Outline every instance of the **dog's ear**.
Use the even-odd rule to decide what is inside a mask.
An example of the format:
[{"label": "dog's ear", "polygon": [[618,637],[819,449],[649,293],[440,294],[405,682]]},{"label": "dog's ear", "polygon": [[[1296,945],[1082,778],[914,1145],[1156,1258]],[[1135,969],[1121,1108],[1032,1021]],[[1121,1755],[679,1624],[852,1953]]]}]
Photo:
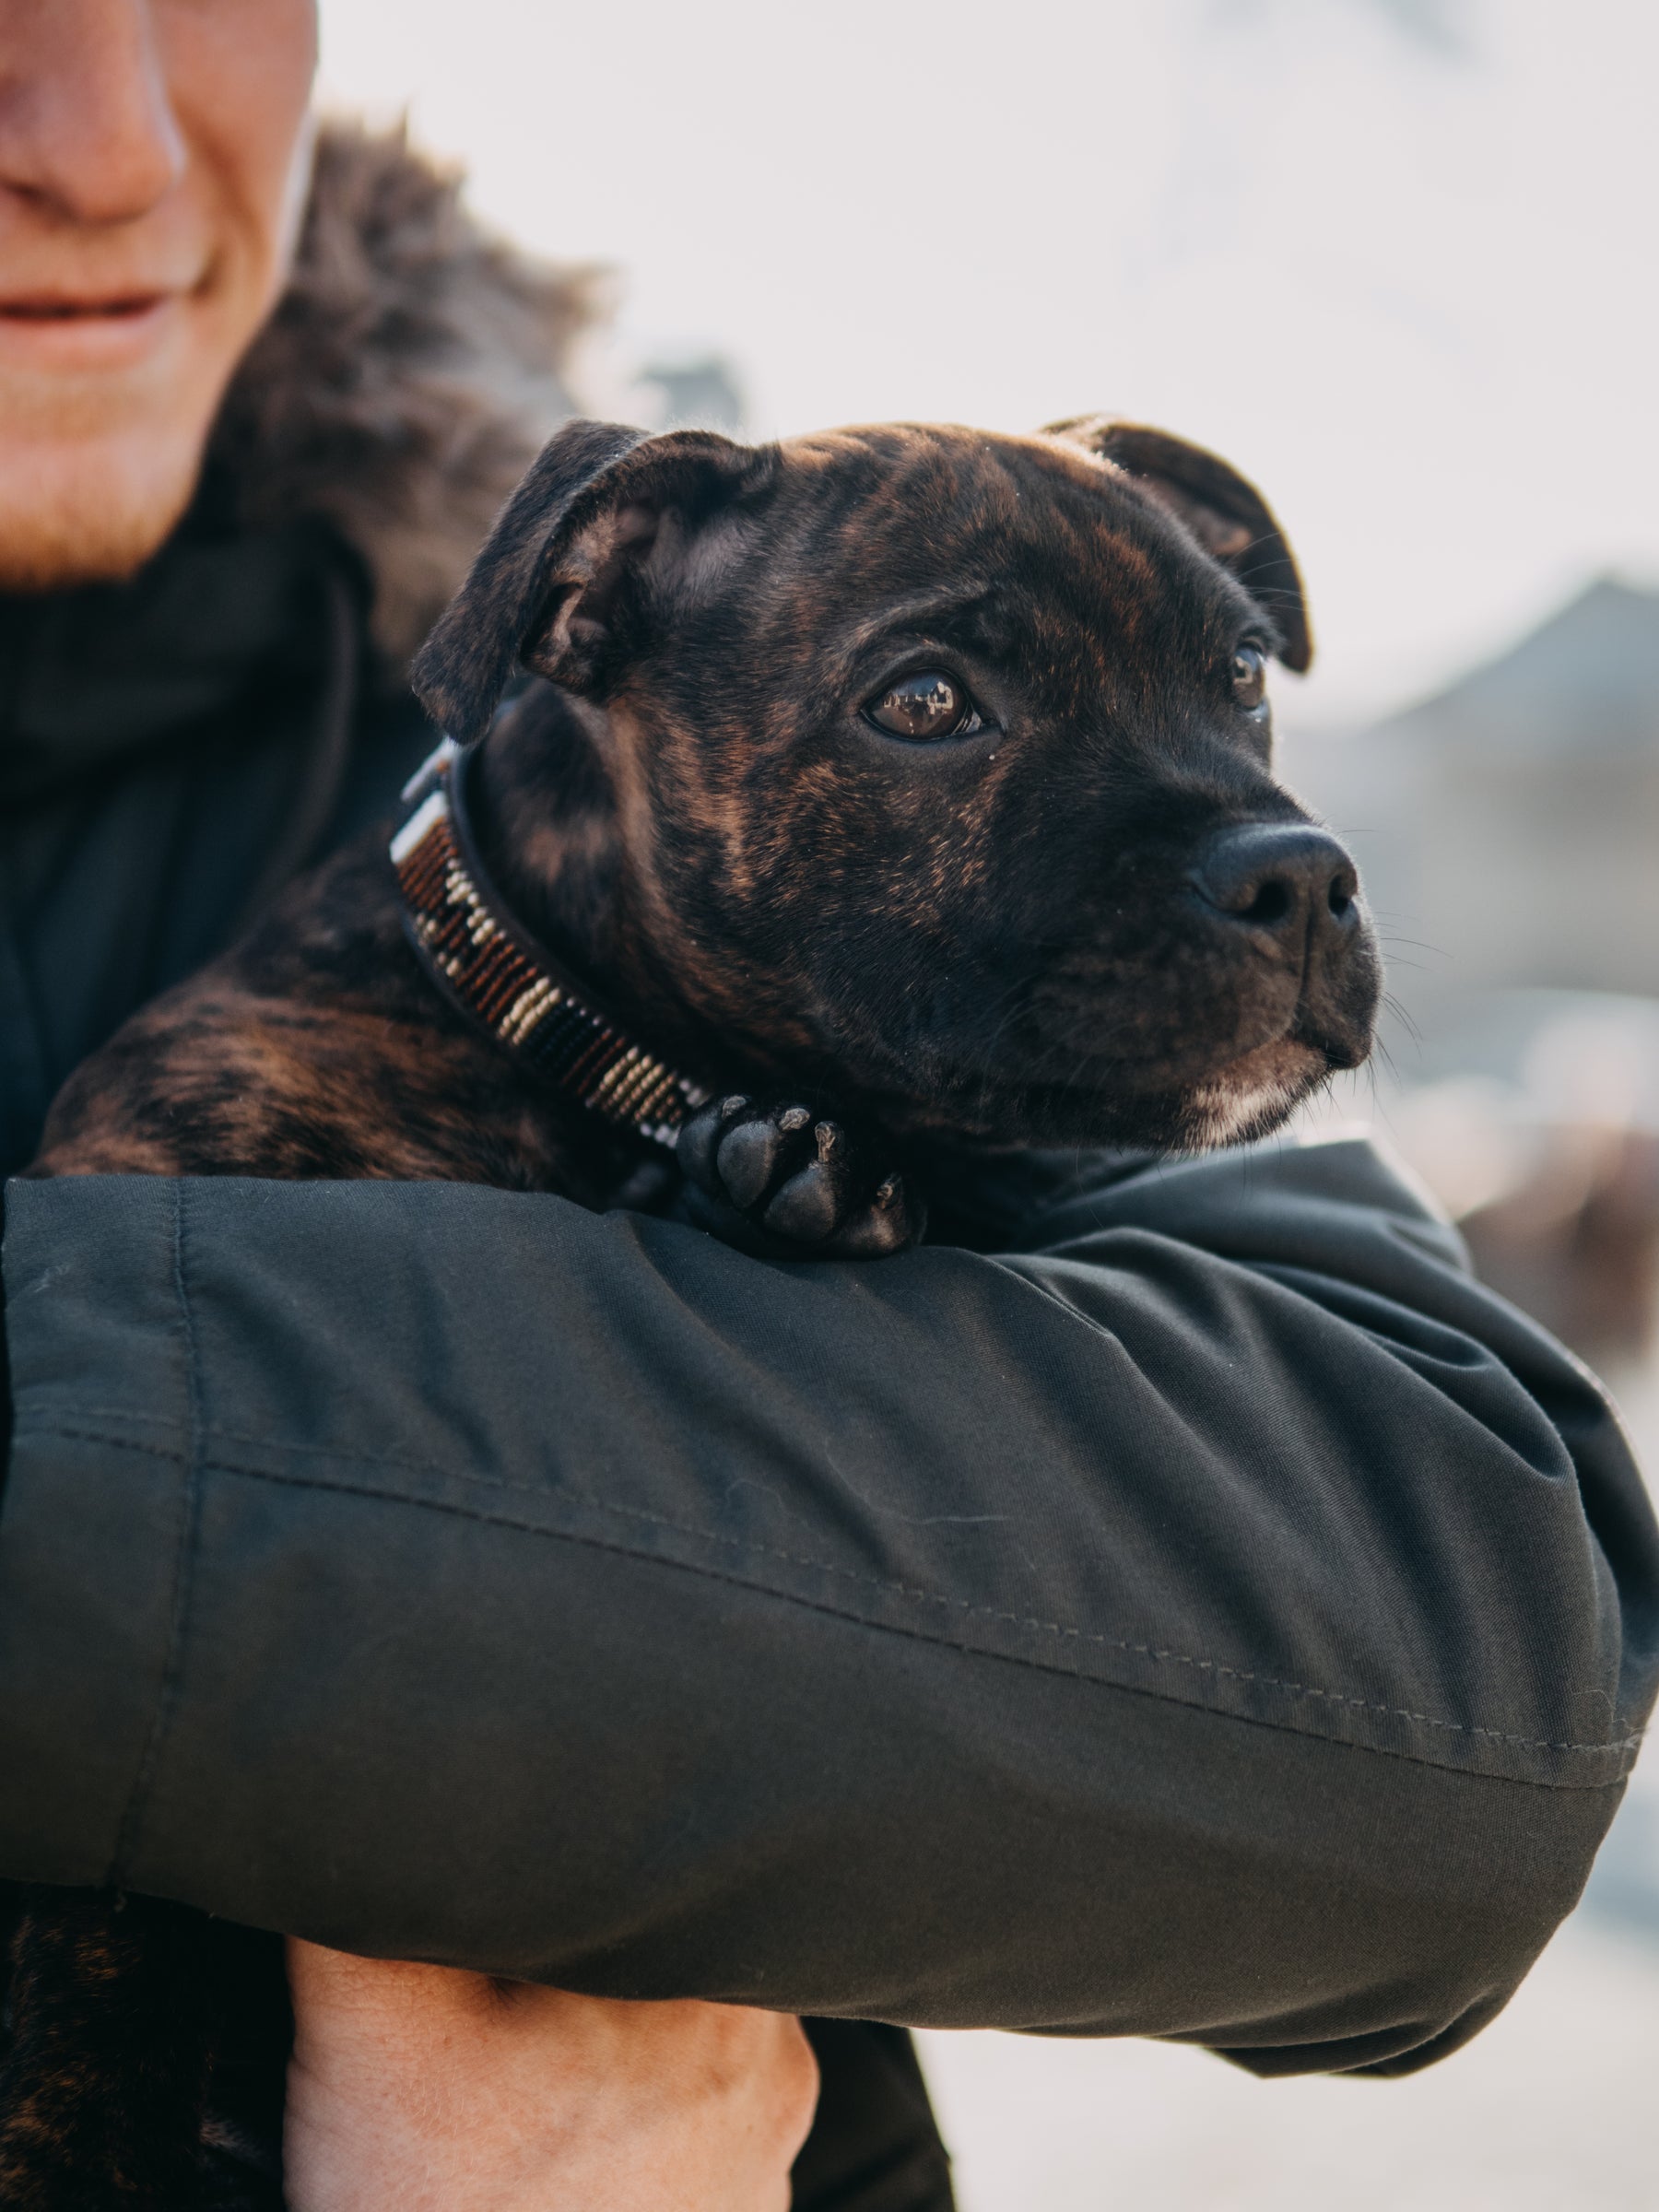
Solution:
[{"label": "dog's ear", "polygon": [[1259,492],[1227,463],[1206,450],[1158,429],[1088,415],[1050,425],[1043,434],[1063,439],[1115,464],[1184,524],[1208,553],[1234,574],[1274,619],[1284,640],[1278,656],[1293,670],[1305,673],[1313,656],[1312,631],[1300,574],[1284,534]]},{"label": "dog's ear", "polygon": [[516,664],[580,692],[599,688],[622,646],[640,571],[656,545],[665,516],[676,515],[687,535],[765,466],[765,454],[712,432],[688,430],[654,436],[622,426],[578,419],[556,431],[509,499],[464,582],[411,665],[411,686],[433,720],[461,745],[482,736]]}]

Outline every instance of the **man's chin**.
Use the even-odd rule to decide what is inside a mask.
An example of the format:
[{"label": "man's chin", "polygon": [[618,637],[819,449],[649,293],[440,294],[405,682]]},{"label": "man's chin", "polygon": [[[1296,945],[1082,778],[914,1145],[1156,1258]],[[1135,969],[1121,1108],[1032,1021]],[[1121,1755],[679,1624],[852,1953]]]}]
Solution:
[{"label": "man's chin", "polygon": [[46,442],[24,445],[0,430],[0,593],[39,594],[129,578],[159,549],[178,524],[193,496],[200,467],[203,438],[165,434],[76,442],[66,449]]}]

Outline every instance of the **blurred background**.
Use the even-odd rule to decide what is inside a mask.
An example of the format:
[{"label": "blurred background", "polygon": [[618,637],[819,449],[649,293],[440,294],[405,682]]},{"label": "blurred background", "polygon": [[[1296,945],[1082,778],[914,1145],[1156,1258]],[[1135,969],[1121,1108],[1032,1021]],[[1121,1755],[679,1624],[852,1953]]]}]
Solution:
[{"label": "blurred background", "polygon": [[[1659,8],[1641,0],[837,0],[618,1],[589,10],[550,0],[324,0],[325,97],[334,107],[392,119],[469,171],[475,205],[505,231],[554,259],[605,265],[614,315],[582,365],[584,404],[639,422],[701,422],[759,436],[885,417],[955,419],[1013,431],[1095,408],[1150,420],[1216,447],[1263,486],[1302,559],[1322,650],[1312,676],[1277,686],[1284,773],[1352,841],[1390,950],[1392,1002],[1379,1061],[1324,1112],[1374,1126],[1459,1218],[1483,1272],[1609,1376],[1652,1468],[1659,1456],[1659,467],[1655,119]],[[1257,2082],[1188,2049],[934,2034],[924,2052],[957,2159],[963,2212],[1573,2212],[1659,2206],[1659,1754],[1640,1772],[1583,1904],[1509,2012],[1465,2053],[1410,2083]]]}]

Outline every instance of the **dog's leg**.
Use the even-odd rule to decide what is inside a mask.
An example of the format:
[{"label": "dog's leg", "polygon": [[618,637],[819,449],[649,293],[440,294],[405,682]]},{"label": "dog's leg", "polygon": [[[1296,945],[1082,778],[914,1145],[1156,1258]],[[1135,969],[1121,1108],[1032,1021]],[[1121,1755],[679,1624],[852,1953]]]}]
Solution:
[{"label": "dog's leg", "polygon": [[842,1122],[792,1100],[759,1101],[736,1093],[705,1106],[688,1122],[678,1138],[677,1158],[688,1181],[688,1218],[731,1242],[764,1252],[875,1259],[918,1241],[925,1223],[925,1209],[880,1142],[853,1135]]},{"label": "dog's leg", "polygon": [[200,2138],[208,2065],[204,1959],[207,1924],[204,1915],[156,1900],[36,1887],[28,1891],[14,1937],[4,2062],[0,2065],[0,2206],[6,2212],[198,2212],[201,2175]]}]

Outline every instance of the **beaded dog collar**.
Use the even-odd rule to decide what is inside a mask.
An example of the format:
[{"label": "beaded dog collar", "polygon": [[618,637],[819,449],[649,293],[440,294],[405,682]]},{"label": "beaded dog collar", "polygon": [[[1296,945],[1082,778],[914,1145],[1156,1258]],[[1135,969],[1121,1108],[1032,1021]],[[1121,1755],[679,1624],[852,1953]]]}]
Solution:
[{"label": "beaded dog collar", "polygon": [[711,1095],[629,1038],[618,1023],[510,917],[479,861],[467,817],[465,789],[469,758],[447,736],[406,788],[403,798],[414,807],[391,842],[390,855],[403,899],[405,930],[426,971],[452,1003],[529,1070],[565,1089],[612,1124],[672,1149],[683,1121]]}]

